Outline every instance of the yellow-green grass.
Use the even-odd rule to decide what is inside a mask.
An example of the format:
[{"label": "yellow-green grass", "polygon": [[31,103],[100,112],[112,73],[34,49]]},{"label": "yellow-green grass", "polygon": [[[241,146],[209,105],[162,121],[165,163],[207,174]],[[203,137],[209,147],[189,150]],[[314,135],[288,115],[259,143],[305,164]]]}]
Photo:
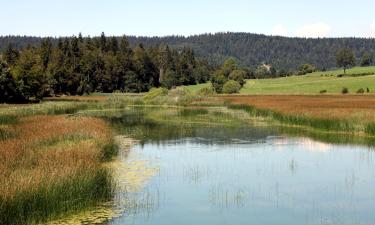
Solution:
[{"label": "yellow-green grass", "polygon": [[335,77],[337,76],[324,77],[313,75],[307,75],[305,76],[295,76],[283,78],[268,79],[248,80],[244,87],[241,90],[241,94],[255,94],[259,95],[272,94],[296,94],[300,95],[307,94],[320,94],[324,89],[327,94],[340,94],[343,88],[349,88],[349,93],[354,94],[361,88],[365,90],[369,87],[370,93],[375,93],[375,75],[355,77]]},{"label": "yellow-green grass", "polygon": [[4,133],[8,132],[13,135],[3,136],[0,140],[0,224],[28,224],[33,223],[80,210],[106,200],[112,197],[113,184],[110,172],[104,165],[117,152],[112,137],[111,130],[104,121],[94,118],[74,117],[63,115],[39,115],[31,116],[17,117],[17,122],[9,119],[0,125]]},{"label": "yellow-green grass", "polygon": [[[375,75],[358,76],[354,76],[354,74],[362,74],[375,73],[375,67],[358,67],[347,70],[348,77],[338,77],[337,75],[342,74],[344,70],[337,70],[321,72],[316,72],[311,74],[300,76],[294,76],[269,79],[249,79],[241,90],[240,94],[265,95],[293,94],[302,95],[320,94],[321,90],[328,94],[341,94],[343,88],[349,88],[349,94],[356,94],[357,91],[362,88],[366,92],[368,87],[371,93],[375,93]],[[210,87],[211,83],[187,86],[190,91],[196,92],[203,87]]]},{"label": "yellow-green grass", "polygon": [[[346,70],[346,75],[350,76],[363,75],[367,74],[368,75],[372,74],[375,75],[375,66],[370,66],[368,67],[354,67]],[[335,76],[344,74],[344,70],[342,69],[335,69],[337,70],[323,71],[315,72],[307,75],[310,76],[327,76],[332,75],[330,76]]]}]

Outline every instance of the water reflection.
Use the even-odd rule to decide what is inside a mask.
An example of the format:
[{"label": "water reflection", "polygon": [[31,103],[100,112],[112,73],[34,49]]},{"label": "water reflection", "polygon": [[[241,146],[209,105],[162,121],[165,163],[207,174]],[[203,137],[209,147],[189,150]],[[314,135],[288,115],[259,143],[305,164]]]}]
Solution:
[{"label": "water reflection", "polygon": [[[112,220],[109,224],[163,225],[174,224],[216,224],[220,225],[253,224],[267,225],[280,224],[296,225],[371,224],[375,221],[375,190],[375,163],[373,159],[375,153],[371,147],[355,145],[360,144],[371,146],[374,141],[370,138],[366,138],[319,133],[279,127],[253,126],[238,116],[227,115],[221,111],[214,113],[210,110],[180,109],[151,109],[140,108],[99,115],[108,119],[118,133],[137,138],[141,142],[134,146],[126,162],[138,161],[147,162],[146,168],[159,168],[145,182],[146,186],[136,191],[119,191],[116,197],[117,209],[122,211],[122,216]],[[133,176],[124,172],[125,179]],[[137,173],[142,170],[138,168],[132,172]]]},{"label": "water reflection", "polygon": [[373,160],[374,153],[365,147],[327,144],[306,138],[291,138],[280,136],[261,130],[255,135],[256,128],[242,128],[217,131],[216,128],[202,128],[193,133],[200,136],[185,138],[154,141],[147,141],[134,147],[132,152],[141,154],[144,160],[152,162],[160,168],[158,173],[152,177],[144,190],[139,193],[138,200],[153,207],[139,207],[143,210],[130,211],[119,218],[114,220],[109,224],[259,224],[307,224],[372,224],[375,219],[375,192],[373,188],[375,184],[375,164]]}]

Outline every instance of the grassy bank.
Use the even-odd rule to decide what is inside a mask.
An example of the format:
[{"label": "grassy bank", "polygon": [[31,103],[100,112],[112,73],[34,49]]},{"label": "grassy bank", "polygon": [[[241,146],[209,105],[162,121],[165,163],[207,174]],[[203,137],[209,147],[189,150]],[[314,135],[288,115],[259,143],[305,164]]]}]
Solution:
[{"label": "grassy bank", "polygon": [[113,185],[110,172],[103,167],[103,163],[111,158],[116,152],[116,147],[113,142],[111,131],[105,122],[99,119],[68,116],[64,115],[53,115],[21,116],[17,113],[24,113],[24,107],[15,112],[13,116],[3,113],[1,122],[0,157],[0,212],[0,224],[27,224],[45,220],[56,216],[77,211],[96,204],[112,196]]}]

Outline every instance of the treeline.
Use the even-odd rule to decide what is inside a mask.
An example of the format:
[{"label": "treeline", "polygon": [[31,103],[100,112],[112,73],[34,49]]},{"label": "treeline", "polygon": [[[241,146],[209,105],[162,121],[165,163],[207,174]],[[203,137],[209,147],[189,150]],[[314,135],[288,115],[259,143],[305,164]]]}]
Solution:
[{"label": "treeline", "polygon": [[[363,54],[367,52],[371,55],[375,55],[375,39],[357,38],[321,38],[315,39],[279,37],[247,33],[218,33],[214,34],[205,34],[186,37],[180,36],[156,37],[141,37],[127,36],[131,46],[135,46],[140,43],[143,43],[145,47],[150,47],[164,44],[169,45],[171,49],[181,50],[187,46],[193,49],[197,57],[204,58],[214,65],[220,65],[229,57],[234,57],[240,61],[242,65],[256,69],[259,65],[266,64],[270,64],[279,70],[283,70],[287,72],[292,72],[298,70],[299,66],[307,63],[314,65],[320,70],[329,69],[336,66],[335,54],[342,48],[349,48],[353,50],[357,61],[359,61]],[[12,42],[17,44],[17,46],[24,46],[28,44],[34,44],[39,38],[21,37],[15,37],[4,37],[0,38],[0,49],[5,47],[7,43]]]},{"label": "treeline", "polygon": [[141,43],[131,48],[127,38],[107,37],[102,33],[101,37],[89,38],[83,38],[80,34],[78,37],[62,38],[56,40],[49,38],[43,39],[38,46],[30,45],[24,48],[18,49],[9,42],[0,59],[0,102],[21,101],[26,101],[32,98],[41,99],[46,96],[66,94],[71,95],[80,95],[93,92],[103,92],[108,93],[116,91],[127,92],[144,92],[153,87],[164,86],[169,88],[180,85],[189,85],[209,81],[212,68],[205,61],[199,60],[195,57],[194,52],[191,48],[184,48],[178,51],[170,48],[166,45],[155,45],[146,49]]}]

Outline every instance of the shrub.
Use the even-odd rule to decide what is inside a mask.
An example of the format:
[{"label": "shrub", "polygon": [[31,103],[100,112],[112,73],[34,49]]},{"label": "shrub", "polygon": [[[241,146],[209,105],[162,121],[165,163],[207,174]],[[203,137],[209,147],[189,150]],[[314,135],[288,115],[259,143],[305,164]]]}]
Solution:
[{"label": "shrub", "polygon": [[241,87],[246,83],[245,79],[246,73],[244,70],[234,70],[231,74],[230,72],[229,79],[232,80],[237,81],[241,86]]},{"label": "shrub", "polygon": [[168,93],[168,89],[164,88],[152,88],[149,92],[144,95],[143,98],[145,100],[151,100],[157,97],[162,96],[166,96]]},{"label": "shrub", "polygon": [[310,73],[312,73],[316,71],[316,67],[313,65],[308,64],[304,64],[300,66],[298,71],[298,75],[304,75]]},{"label": "shrub", "polygon": [[199,89],[197,92],[198,95],[203,96],[209,96],[214,94],[215,92],[213,88],[211,87],[206,87]]},{"label": "shrub", "polygon": [[365,90],[362,88],[361,88],[357,90],[357,94],[361,94],[365,93]]},{"label": "shrub", "polygon": [[327,93],[327,90],[322,90],[321,89],[320,94],[324,94]]},{"label": "shrub", "polygon": [[226,82],[223,87],[223,93],[230,94],[235,93],[239,93],[240,89],[241,89],[241,85],[236,81],[232,80],[230,80]]},{"label": "shrub", "polygon": [[348,94],[349,93],[349,89],[345,87],[344,87],[341,92],[343,94]]},{"label": "shrub", "polygon": [[216,71],[211,79],[211,82],[214,89],[216,93],[222,93],[224,84],[226,83],[228,79],[227,78],[223,73],[222,71]]},{"label": "shrub", "polygon": [[370,91],[368,87],[366,89],[367,94],[368,93],[370,92]]}]

